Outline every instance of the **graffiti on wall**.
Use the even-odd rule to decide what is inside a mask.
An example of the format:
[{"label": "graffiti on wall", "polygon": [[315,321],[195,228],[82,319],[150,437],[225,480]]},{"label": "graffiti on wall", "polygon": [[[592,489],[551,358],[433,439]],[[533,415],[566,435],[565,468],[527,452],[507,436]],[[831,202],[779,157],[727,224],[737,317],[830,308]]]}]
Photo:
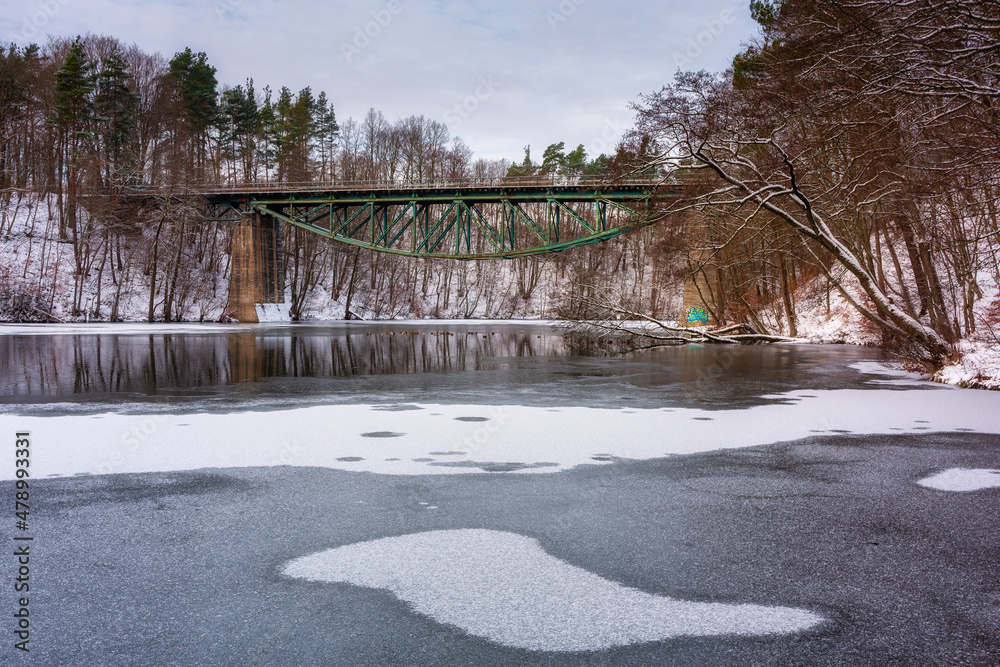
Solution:
[{"label": "graffiti on wall", "polygon": [[690,324],[708,324],[709,318],[705,308],[701,307],[693,307],[688,309],[687,322]]}]

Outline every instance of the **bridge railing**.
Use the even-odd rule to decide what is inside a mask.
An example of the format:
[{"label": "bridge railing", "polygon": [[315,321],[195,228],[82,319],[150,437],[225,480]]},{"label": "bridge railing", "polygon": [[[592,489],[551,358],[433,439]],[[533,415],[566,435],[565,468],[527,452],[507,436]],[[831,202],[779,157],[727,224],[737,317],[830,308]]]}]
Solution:
[{"label": "bridge railing", "polygon": [[369,180],[281,183],[212,184],[172,188],[144,186],[133,189],[136,193],[170,195],[200,194],[209,195],[271,194],[346,192],[366,192],[418,190],[423,191],[525,189],[558,188],[591,189],[597,190],[617,187],[636,188],[654,188],[665,184],[661,176],[635,176],[617,179],[586,176],[532,176],[526,177],[397,180]]}]

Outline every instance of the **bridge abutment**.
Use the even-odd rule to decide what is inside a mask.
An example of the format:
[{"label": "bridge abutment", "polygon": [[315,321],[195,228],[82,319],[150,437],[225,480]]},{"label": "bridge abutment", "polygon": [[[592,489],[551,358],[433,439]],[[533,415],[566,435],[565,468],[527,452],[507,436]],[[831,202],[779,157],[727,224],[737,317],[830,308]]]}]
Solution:
[{"label": "bridge abutment", "polygon": [[688,272],[685,280],[683,305],[684,319],[682,326],[689,327],[710,326],[718,323],[716,315],[717,309],[715,296],[717,291],[718,275],[716,267],[709,263],[711,253],[706,250],[690,251],[688,259]]},{"label": "bridge abutment", "polygon": [[229,310],[239,322],[256,323],[261,321],[260,313],[272,310],[266,307],[273,304],[284,304],[284,275],[281,257],[281,241],[279,221],[273,217],[254,212],[243,215],[233,230],[231,262],[231,277],[229,295]]}]

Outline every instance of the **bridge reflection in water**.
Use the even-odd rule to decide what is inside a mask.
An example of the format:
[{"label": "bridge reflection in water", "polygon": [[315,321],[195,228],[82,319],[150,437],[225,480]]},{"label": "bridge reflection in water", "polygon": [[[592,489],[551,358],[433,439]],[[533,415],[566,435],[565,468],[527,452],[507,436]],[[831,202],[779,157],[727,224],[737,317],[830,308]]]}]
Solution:
[{"label": "bridge reflection in water", "polygon": [[498,333],[483,329],[464,331],[394,331],[349,334],[340,336],[270,336],[247,333],[228,337],[229,382],[251,382],[266,378],[294,377],[299,378],[319,378],[480,370],[502,358],[563,354],[564,347],[561,337],[550,335]]},{"label": "bridge reflection in water", "polygon": [[505,359],[567,354],[566,345],[558,331],[548,327],[519,327],[473,324],[436,329],[425,324],[409,328],[405,325],[329,326],[293,326],[200,335],[195,334],[0,336],[0,402],[31,396],[54,401],[61,396],[86,394],[96,399],[119,393],[182,397],[206,389],[251,383],[271,378],[328,378],[470,371],[494,367]]},{"label": "bridge reflection in water", "polygon": [[49,415],[76,412],[99,414],[110,411],[186,413],[190,412],[281,409],[334,404],[390,404],[425,403],[598,407],[611,409],[683,406],[711,409],[772,403],[782,391],[858,389],[865,378],[847,364],[878,356],[878,352],[845,346],[687,346],[617,356],[612,340],[575,343],[552,326],[517,323],[424,323],[419,324],[353,323],[255,327],[181,326],[185,333],[168,333],[165,327],[129,326],[133,333],[51,333],[62,328],[38,328],[39,333],[0,334],[0,405],[16,405],[19,412]]}]

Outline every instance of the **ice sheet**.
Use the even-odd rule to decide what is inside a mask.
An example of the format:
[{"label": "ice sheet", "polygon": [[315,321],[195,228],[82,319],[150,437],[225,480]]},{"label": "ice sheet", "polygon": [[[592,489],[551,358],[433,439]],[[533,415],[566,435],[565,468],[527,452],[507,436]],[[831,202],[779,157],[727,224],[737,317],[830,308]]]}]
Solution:
[{"label": "ice sheet", "polygon": [[[0,416],[0,427],[9,433],[26,430],[32,432],[32,468],[36,476],[144,472],[284,465],[321,467],[386,474],[450,474],[493,471],[554,472],[585,464],[601,465],[616,459],[647,459],[797,440],[816,435],[922,434],[967,431],[1000,434],[1000,392],[943,388],[907,391],[896,389],[805,391],[780,394],[781,402],[741,410],[561,408],[557,413],[542,407],[415,404],[402,411],[387,410],[387,405],[333,405],[262,412],[212,413],[169,415],[114,414],[44,417]],[[0,478],[10,479],[12,466],[0,467]],[[395,437],[373,437],[372,433],[391,433]]]}]

